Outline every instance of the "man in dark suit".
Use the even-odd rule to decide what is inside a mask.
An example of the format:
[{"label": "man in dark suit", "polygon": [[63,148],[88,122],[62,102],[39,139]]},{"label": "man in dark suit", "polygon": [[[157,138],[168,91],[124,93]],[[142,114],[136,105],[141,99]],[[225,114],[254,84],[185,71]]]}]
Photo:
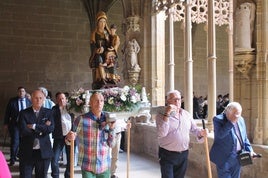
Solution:
[{"label": "man in dark suit", "polygon": [[243,117],[241,116],[242,108],[240,104],[236,102],[230,102],[227,106],[224,112],[214,117],[213,121],[214,127],[214,142],[210,151],[210,158],[212,162],[216,164],[217,170],[218,178],[239,178],[240,176],[241,166],[238,159],[238,154],[243,150],[250,152],[252,157],[255,154],[247,137],[246,126]]},{"label": "man in dark suit", "polygon": [[4,120],[4,129],[6,130],[8,129],[10,137],[11,137],[10,146],[10,161],[9,165],[12,166],[16,163],[15,162],[17,156],[19,145],[19,135],[18,118],[19,112],[24,109],[30,106],[31,105],[31,101],[25,97],[26,95],[26,91],[24,87],[18,87],[17,92],[17,96],[10,99],[7,105]]},{"label": "man in dark suit", "polygon": [[35,168],[35,177],[40,178],[46,178],[49,165],[51,159],[53,155],[49,134],[54,130],[54,121],[51,109],[49,109],[42,107],[45,97],[41,90],[35,90],[32,94],[32,106],[22,111],[21,112],[19,117],[20,139],[19,151],[20,165],[20,178],[31,178],[33,169]]}]

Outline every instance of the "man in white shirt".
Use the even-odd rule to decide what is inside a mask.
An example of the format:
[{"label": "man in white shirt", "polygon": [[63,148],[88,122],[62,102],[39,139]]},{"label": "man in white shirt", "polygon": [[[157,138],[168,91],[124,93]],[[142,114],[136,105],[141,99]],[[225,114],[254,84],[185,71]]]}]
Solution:
[{"label": "man in white shirt", "polygon": [[59,158],[64,146],[65,146],[66,153],[67,157],[67,162],[66,169],[64,174],[65,178],[69,178],[70,176],[70,145],[65,144],[65,136],[71,131],[73,120],[72,122],[72,117],[68,112],[66,108],[67,102],[66,96],[63,92],[59,92],[57,93],[56,94],[56,100],[57,104],[52,108],[53,117],[54,117],[55,128],[52,135],[53,135],[54,140],[53,145],[54,158],[53,156],[51,163],[52,171],[51,176],[54,178],[59,178]]}]

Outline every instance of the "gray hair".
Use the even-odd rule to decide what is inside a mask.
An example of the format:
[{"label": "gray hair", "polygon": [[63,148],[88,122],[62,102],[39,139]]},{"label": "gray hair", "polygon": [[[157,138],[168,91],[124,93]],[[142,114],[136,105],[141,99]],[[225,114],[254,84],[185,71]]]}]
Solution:
[{"label": "gray hair", "polygon": [[168,94],[165,96],[167,96],[167,100],[171,99],[170,98],[170,95],[173,94],[174,94],[181,97],[181,93],[177,90],[172,90],[166,93]]},{"label": "gray hair", "polygon": [[38,89],[42,91],[44,94],[46,98],[48,96],[48,92],[46,88],[44,87],[39,87]]},{"label": "gray hair", "polygon": [[230,102],[226,107],[224,111],[224,113],[228,113],[226,112],[230,113],[229,112],[234,110],[235,109],[241,112],[242,112],[242,106],[237,102]]}]

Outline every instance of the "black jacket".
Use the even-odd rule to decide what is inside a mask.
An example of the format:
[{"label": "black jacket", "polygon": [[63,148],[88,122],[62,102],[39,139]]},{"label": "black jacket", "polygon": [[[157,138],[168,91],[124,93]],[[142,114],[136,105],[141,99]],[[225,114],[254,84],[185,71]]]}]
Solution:
[{"label": "black jacket", "polygon": [[[10,125],[17,124],[19,112],[19,105],[18,103],[19,97],[14,97],[10,99],[7,105],[4,118],[4,125]],[[31,106],[31,102],[28,98],[24,98],[27,100],[25,100],[26,102],[26,106],[27,108]]]},{"label": "black jacket", "polygon": [[[52,111],[54,120],[55,128],[52,134],[53,138],[56,139],[60,139],[64,138],[62,129],[61,116],[59,105],[58,104],[56,105],[52,108]],[[70,114],[72,119],[72,129],[73,127],[73,122],[74,116],[71,112]]]},{"label": "black jacket", "polygon": [[[53,156],[53,152],[51,143],[49,135],[54,129],[54,120],[53,118],[51,109],[48,109],[43,107],[40,109],[38,118],[36,118],[36,116],[32,107],[30,107],[26,109],[21,111],[19,117],[20,138],[19,155],[20,159],[24,161],[31,160],[32,158],[32,153],[33,145],[35,138],[38,138],[40,143],[41,158],[43,159],[47,159],[52,157]],[[27,124],[36,124],[35,130],[31,129],[27,127]],[[51,123],[49,126],[45,124],[48,119]]]}]

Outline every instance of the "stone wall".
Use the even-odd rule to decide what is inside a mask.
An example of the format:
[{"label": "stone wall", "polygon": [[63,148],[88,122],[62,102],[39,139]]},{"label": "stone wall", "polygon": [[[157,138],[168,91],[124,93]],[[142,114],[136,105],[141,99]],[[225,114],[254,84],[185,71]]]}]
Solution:
[{"label": "stone wall", "polygon": [[18,86],[25,86],[29,93],[38,86],[43,86],[52,91],[53,97],[56,92],[60,90],[65,91],[71,91],[78,87],[90,87],[91,73],[88,67],[89,49],[89,38],[90,34],[88,17],[81,1],[59,0],[35,1],[28,0],[24,1],[11,0],[0,2],[0,66],[1,75],[0,76],[0,97],[2,102],[0,104],[0,113],[2,117],[6,105],[9,98],[16,95]]},{"label": "stone wall", "polygon": [[[0,104],[0,115],[3,117],[8,100],[11,97],[16,96],[18,86],[25,86],[28,93],[41,85],[52,91],[53,99],[56,91],[66,91],[70,92],[81,87],[88,89],[91,88],[92,79],[91,70],[88,66],[88,61],[90,54],[90,27],[88,17],[83,5],[82,1],[72,0],[52,0],[38,1],[28,0],[24,1],[11,0],[7,1],[0,1],[0,72],[0,98],[2,102]],[[120,35],[122,46],[124,41],[121,25],[123,21],[123,17],[121,1],[116,1],[107,14],[109,26],[112,22],[118,26],[117,33]]]}]

